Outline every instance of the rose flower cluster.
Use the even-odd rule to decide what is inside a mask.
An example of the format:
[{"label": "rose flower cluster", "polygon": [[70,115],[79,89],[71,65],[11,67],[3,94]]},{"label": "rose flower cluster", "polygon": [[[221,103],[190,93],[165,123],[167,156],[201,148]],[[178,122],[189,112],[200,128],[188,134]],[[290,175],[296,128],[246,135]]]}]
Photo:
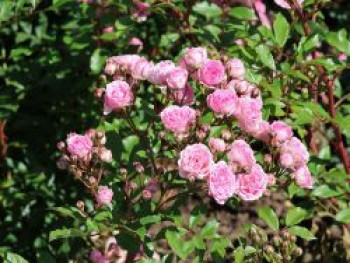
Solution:
[{"label": "rose flower cluster", "polygon": [[[209,58],[207,50],[202,47],[193,47],[185,50],[177,65],[169,59],[155,63],[137,55],[125,55],[110,57],[107,62],[104,72],[115,80],[108,84],[103,95],[105,114],[115,111],[119,111],[133,104],[137,83],[141,81],[148,81],[169,97],[172,104],[165,107],[160,114],[160,119],[166,130],[174,135],[177,140],[184,142],[185,147],[178,153],[178,170],[181,177],[188,180],[206,180],[208,187],[209,193],[219,204],[223,204],[235,194],[245,201],[255,200],[261,197],[267,190],[268,184],[274,181],[273,175],[266,174],[260,164],[256,161],[253,150],[245,138],[253,138],[267,144],[279,166],[289,173],[297,185],[304,188],[311,188],[314,183],[307,165],[309,155],[306,148],[299,139],[293,136],[292,128],[281,120],[270,123],[262,118],[263,101],[258,88],[245,80],[245,66],[241,60],[235,58],[224,61]],[[210,137],[206,140],[190,141],[186,139],[193,132],[198,132],[198,119],[201,112],[196,106],[202,102],[195,100],[195,91],[191,85],[191,81],[206,90],[206,109],[210,109],[214,114],[216,119],[226,119],[237,124],[243,133],[228,144],[228,140]],[[226,137],[231,137],[229,130]]]}]

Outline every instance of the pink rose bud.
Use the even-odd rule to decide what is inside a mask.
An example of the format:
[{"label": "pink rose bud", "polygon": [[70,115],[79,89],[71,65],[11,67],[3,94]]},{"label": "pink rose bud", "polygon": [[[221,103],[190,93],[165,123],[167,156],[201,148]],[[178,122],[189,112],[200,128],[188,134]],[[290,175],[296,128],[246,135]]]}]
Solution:
[{"label": "pink rose bud", "polygon": [[131,72],[133,78],[139,80],[146,80],[154,66],[153,62],[150,62],[144,58],[140,58],[135,64],[134,62]]},{"label": "pink rose bud", "polygon": [[56,146],[59,151],[63,151],[66,147],[66,146],[65,142],[61,141],[59,142],[58,142]]},{"label": "pink rose bud", "polygon": [[268,185],[271,186],[275,185],[276,183],[276,178],[274,174],[270,173],[268,175],[267,173],[268,179]]},{"label": "pink rose bud", "polygon": [[114,110],[116,110],[124,108],[131,105],[133,103],[134,97],[134,96],[128,83],[124,81],[117,80],[107,84],[104,100],[104,114],[108,114]]},{"label": "pink rose bud", "polygon": [[209,87],[211,87],[220,83],[225,80],[225,68],[221,61],[213,60],[207,60],[198,71],[198,78],[201,83]]},{"label": "pink rose bud", "polygon": [[143,42],[138,38],[136,37],[132,37],[129,41],[129,45],[136,46],[143,46]]},{"label": "pink rose bud", "polygon": [[221,137],[225,140],[227,140],[225,141],[231,140],[232,136],[231,132],[228,130],[224,130],[221,132]]},{"label": "pink rose bud", "polygon": [[151,179],[147,181],[146,188],[144,188],[148,190],[152,193],[150,194],[155,194],[158,190],[158,184],[157,180],[153,179]]},{"label": "pink rose bud", "polygon": [[230,116],[236,113],[238,109],[239,105],[238,104],[238,99],[236,94],[234,91],[227,89],[216,89],[212,94],[208,95],[207,99],[206,99],[208,107],[214,112],[217,114],[221,115]]},{"label": "pink rose bud", "polygon": [[184,134],[188,133],[189,129],[195,124],[196,118],[196,114],[195,110],[187,106],[170,106],[166,108],[160,113],[161,120],[166,129],[176,134]]},{"label": "pink rose bud", "polygon": [[172,96],[173,94],[174,99],[178,104],[183,105],[192,105],[195,101],[194,95],[194,91],[192,87],[188,84],[186,84],[185,88],[177,91],[173,91]]},{"label": "pink rose bud", "polygon": [[169,88],[176,90],[184,89],[187,82],[188,77],[188,73],[187,70],[180,67],[176,67],[172,69],[167,73],[166,82]]},{"label": "pink rose bud", "polygon": [[146,189],[145,189],[142,191],[142,195],[145,200],[150,200],[152,197],[153,196],[150,190]]},{"label": "pink rose bud", "polygon": [[[275,0],[275,3],[281,7],[286,9],[290,9],[292,7],[289,4],[287,0]],[[303,2],[305,1],[303,0],[296,0],[298,1],[293,0],[293,2],[297,2],[295,3],[301,7]]]},{"label": "pink rose bud", "polygon": [[235,79],[244,79],[245,73],[245,67],[242,61],[238,59],[230,59],[227,63],[226,65],[229,76]]},{"label": "pink rose bud", "polygon": [[90,137],[86,135],[81,135],[74,133],[72,133],[67,136],[66,144],[67,142],[67,151],[71,154],[69,155],[74,156],[80,158],[87,158],[91,154],[93,147],[93,143]]},{"label": "pink rose bud", "polygon": [[213,158],[211,153],[209,149],[203,144],[193,144],[188,146],[180,152],[180,157],[178,161],[179,173],[182,178],[187,179],[192,181],[196,179],[204,179],[209,175],[211,167],[213,164]]},{"label": "pink rose bud", "polygon": [[268,164],[271,164],[272,162],[272,156],[269,154],[265,154],[264,157],[264,162]]},{"label": "pink rose bud", "polygon": [[241,39],[237,39],[236,41],[235,39],[235,44],[239,46],[244,46],[245,45],[245,41]]},{"label": "pink rose bud", "polygon": [[97,88],[94,92],[95,97],[98,99],[102,99],[103,95],[105,90],[100,88],[98,90]]},{"label": "pink rose bud", "polygon": [[282,143],[287,140],[291,138],[293,136],[293,132],[291,127],[285,123],[281,121],[275,121],[271,124],[270,129],[270,131],[272,136],[274,140],[276,140],[278,144]]},{"label": "pink rose bud", "polygon": [[209,193],[215,200],[219,205],[224,205],[227,200],[233,196],[236,191],[237,187],[236,177],[232,172],[228,165],[224,161],[220,161],[212,166],[208,182]]},{"label": "pink rose bud", "polygon": [[112,33],[114,30],[114,26],[106,26],[108,27],[104,27],[102,30],[103,33]]},{"label": "pink rose bud", "polygon": [[133,11],[133,16],[137,21],[138,22],[143,22],[147,20],[147,18],[150,14],[150,12],[148,10],[150,6],[150,4],[146,2],[137,2],[136,4],[136,8],[134,12]]},{"label": "pink rose bud", "polygon": [[150,71],[148,75],[148,81],[154,84],[159,85],[166,85],[167,83],[167,75],[171,70],[175,68],[175,64],[173,62],[169,60],[164,60],[166,61],[161,61],[154,66]]},{"label": "pink rose bud", "polygon": [[196,47],[192,48],[188,48],[185,50],[184,59],[185,62],[187,66],[193,69],[197,69],[201,67],[205,62],[207,59],[207,52],[205,48],[201,47]]},{"label": "pink rose bud", "polygon": [[347,55],[343,52],[341,52],[338,56],[339,61],[346,61],[347,59]]},{"label": "pink rose bud", "polygon": [[111,203],[113,196],[113,191],[106,186],[100,186],[97,193],[96,200],[99,205],[106,205],[110,203]]},{"label": "pink rose bud", "polygon": [[309,154],[305,146],[298,138],[294,137],[291,138],[283,143],[280,149],[280,162],[283,167],[288,169],[295,170],[302,166],[303,166],[308,162],[309,158]]},{"label": "pink rose bud", "polygon": [[57,160],[56,164],[58,168],[58,169],[63,170],[67,169],[68,165],[69,158],[67,158],[69,157],[65,155],[61,157]]},{"label": "pink rose bud", "polygon": [[216,138],[210,138],[209,141],[209,145],[210,149],[214,152],[224,152],[226,149],[226,144],[224,140]]},{"label": "pink rose bud", "polygon": [[297,169],[292,175],[297,185],[303,188],[310,189],[314,188],[313,187],[314,181],[312,177],[309,169],[306,164]]},{"label": "pink rose bud", "polygon": [[256,162],[253,151],[249,144],[247,144],[244,140],[238,139],[240,140],[235,140],[232,144],[230,150],[227,154],[228,160],[229,160],[229,164],[233,169],[235,171],[244,169],[249,171],[253,165],[255,165]]},{"label": "pink rose bud", "polygon": [[260,20],[262,24],[263,25],[267,27],[267,28],[271,28],[271,22],[267,15],[266,10],[266,6],[262,0],[257,0],[254,2],[254,6]]},{"label": "pink rose bud", "polygon": [[105,148],[102,148],[102,150],[100,154],[100,157],[103,162],[111,163],[113,159],[112,158],[112,152],[109,150]]},{"label": "pink rose bud", "polygon": [[238,175],[238,196],[242,199],[246,201],[251,201],[259,199],[265,192],[267,188],[268,182],[268,177],[263,170],[260,165],[256,164],[252,167],[252,168],[250,172],[246,174],[242,174]]}]

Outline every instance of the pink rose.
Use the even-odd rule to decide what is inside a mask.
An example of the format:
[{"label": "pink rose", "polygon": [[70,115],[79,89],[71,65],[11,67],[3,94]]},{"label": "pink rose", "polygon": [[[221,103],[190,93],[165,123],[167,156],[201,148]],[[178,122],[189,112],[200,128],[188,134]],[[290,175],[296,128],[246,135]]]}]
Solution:
[{"label": "pink rose", "polygon": [[90,137],[86,135],[82,135],[74,133],[72,133],[67,136],[66,144],[67,142],[67,151],[72,155],[70,156],[75,156],[79,158],[87,158],[91,154],[93,147],[93,143]]},{"label": "pink rose", "polygon": [[213,158],[211,153],[209,149],[205,145],[201,144],[193,144],[188,146],[180,152],[180,157],[178,161],[179,173],[181,177],[190,180],[201,179],[205,178],[209,175],[211,168],[213,164]]},{"label": "pink rose", "polygon": [[253,151],[249,144],[247,144],[244,140],[238,139],[233,142],[227,155],[229,161],[229,165],[233,168],[234,172],[242,169],[247,170],[249,171],[253,165],[255,165],[256,162]]},{"label": "pink rose", "polygon": [[136,22],[143,22],[147,20],[147,18],[150,14],[149,10],[150,4],[146,2],[137,2],[136,4],[136,8],[133,13],[133,17],[138,21]]},{"label": "pink rose", "polygon": [[189,130],[194,123],[195,125],[196,117],[196,111],[193,109],[187,106],[170,106],[166,108],[160,113],[161,120],[167,130],[177,134],[186,134]]},{"label": "pink rose", "polygon": [[235,79],[244,79],[245,73],[245,67],[242,61],[238,59],[230,59],[227,63],[226,65],[229,76]]},{"label": "pink rose", "polygon": [[112,33],[114,30],[114,26],[106,26],[108,27],[104,27],[102,30],[103,33]]},{"label": "pink rose", "polygon": [[201,67],[198,72],[198,78],[200,82],[209,87],[219,84],[225,79],[225,68],[221,61],[213,60],[207,60]]},{"label": "pink rose", "polygon": [[171,70],[175,68],[175,66],[173,62],[169,60],[164,60],[166,61],[161,61],[154,66],[150,71],[148,77],[148,81],[154,84],[159,85],[165,85],[167,84],[166,79],[167,81],[167,75]]},{"label": "pink rose", "polygon": [[97,193],[96,200],[99,205],[105,205],[109,204],[112,200],[113,196],[113,191],[106,186],[100,186]]},{"label": "pink rose", "polygon": [[178,104],[183,105],[191,105],[193,104],[195,99],[194,96],[194,91],[192,87],[188,84],[186,84],[185,88],[177,91],[173,91],[173,93],[172,94],[174,99]]},{"label": "pink rose", "polygon": [[297,169],[292,175],[297,185],[303,188],[312,189],[313,187],[314,181],[312,177],[309,169],[306,164]]},{"label": "pink rose", "polygon": [[109,114],[111,111],[121,109],[126,107],[132,104],[133,103],[134,97],[130,87],[128,83],[124,81],[117,80],[108,84],[105,92],[104,101],[104,114]]},{"label": "pink rose", "polygon": [[132,37],[129,41],[129,45],[136,46],[143,46],[143,42],[138,38],[136,37]]},{"label": "pink rose", "polygon": [[112,156],[112,152],[109,150],[105,148],[102,148],[100,154],[100,159],[105,162],[110,163],[111,163],[113,159]]},{"label": "pink rose", "polygon": [[208,182],[209,193],[215,200],[219,205],[224,205],[227,200],[233,196],[236,191],[237,187],[236,178],[229,167],[224,161],[220,161],[212,166]]},{"label": "pink rose", "polygon": [[185,62],[187,66],[193,69],[197,69],[201,67],[205,62],[207,59],[207,51],[205,48],[201,47],[195,47],[193,48],[187,48],[185,51],[184,57],[183,57]]},{"label": "pink rose", "polygon": [[[290,9],[291,7],[288,2],[289,1],[283,0],[275,0],[275,3],[281,7],[283,8]],[[295,2],[301,7],[303,2],[305,1],[303,0],[292,0]]]},{"label": "pink rose", "polygon": [[209,145],[210,149],[214,152],[224,152],[226,149],[226,144],[224,140],[216,138],[210,138],[209,141]]},{"label": "pink rose", "polygon": [[291,127],[285,123],[281,121],[275,121],[271,124],[270,129],[270,131],[273,139],[277,145],[278,145],[289,139],[293,136],[293,132]]},{"label": "pink rose", "polygon": [[221,115],[230,116],[236,113],[239,107],[238,102],[237,96],[235,92],[231,90],[227,89],[216,89],[212,94],[208,95],[207,99],[206,99],[208,107],[214,112]]},{"label": "pink rose", "polygon": [[305,146],[298,138],[294,137],[292,137],[292,138],[286,141],[281,145],[280,152],[280,162],[283,167],[288,169],[295,170],[303,166],[307,163],[309,158],[309,154]]},{"label": "pink rose", "polygon": [[271,127],[269,123],[268,122],[263,120],[258,120],[260,121],[256,121],[257,126],[252,125],[251,128],[253,127],[257,129],[252,129],[248,131],[246,132],[250,134],[255,138],[258,139],[266,143],[269,143],[270,141],[270,131]]},{"label": "pink rose", "polygon": [[109,261],[107,259],[100,250],[94,249],[90,254],[90,260],[94,263],[108,263]]},{"label": "pink rose", "polygon": [[261,99],[252,98],[246,97],[243,97],[239,98],[239,111],[236,111],[236,115],[237,119],[243,123],[247,120],[255,119],[256,120],[260,120],[262,117],[262,103]]},{"label": "pink rose", "polygon": [[264,193],[267,189],[268,181],[269,181],[268,177],[263,170],[260,165],[256,164],[252,167],[252,168],[250,172],[246,174],[242,174],[238,175],[238,193],[239,197],[246,201],[251,201],[259,199]]},{"label": "pink rose", "polygon": [[262,24],[263,25],[267,27],[267,28],[271,28],[271,22],[267,15],[266,10],[266,6],[262,0],[256,0],[254,4],[255,9]]},{"label": "pink rose", "polygon": [[141,80],[146,80],[148,77],[150,72],[153,68],[154,66],[153,62],[150,62],[144,58],[140,58],[135,64],[134,62],[131,72],[132,72],[132,76],[134,79]]},{"label": "pink rose", "polygon": [[342,53],[339,53],[338,57],[339,61],[346,61],[347,60],[347,56],[344,52],[340,52]]},{"label": "pink rose", "polygon": [[166,80],[167,85],[172,89],[177,90],[183,89],[185,86],[188,78],[188,74],[187,70],[180,67],[176,67],[172,69],[167,73]]},{"label": "pink rose", "polygon": [[104,70],[106,74],[111,76],[116,75],[120,75],[125,72],[126,73],[130,74],[133,66],[140,58],[141,60],[140,56],[136,55],[122,55],[120,56],[114,56],[107,59],[107,62]]}]

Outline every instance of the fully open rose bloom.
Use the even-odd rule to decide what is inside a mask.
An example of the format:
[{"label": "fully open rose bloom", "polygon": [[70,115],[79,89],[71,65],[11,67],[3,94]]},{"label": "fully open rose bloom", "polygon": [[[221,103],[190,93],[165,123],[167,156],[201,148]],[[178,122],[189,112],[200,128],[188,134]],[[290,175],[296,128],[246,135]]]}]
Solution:
[{"label": "fully open rose bloom", "polygon": [[154,84],[159,85],[166,85],[167,83],[167,76],[168,72],[169,72],[175,68],[175,65],[172,61],[168,60],[163,60],[165,61],[161,61],[154,66],[150,71],[148,75],[148,81]]},{"label": "fully open rose bloom", "polygon": [[88,135],[82,135],[74,133],[72,133],[68,135],[66,143],[67,143],[67,151],[73,156],[80,158],[85,158],[89,156],[92,151],[93,145],[93,143],[91,139]]},{"label": "fully open rose bloom", "polygon": [[270,127],[270,131],[273,139],[276,143],[282,143],[287,140],[291,138],[293,136],[293,132],[291,127],[282,121],[276,121],[272,123]]},{"label": "fully open rose bloom", "polygon": [[104,205],[108,204],[112,201],[113,195],[113,191],[106,186],[100,186],[98,189],[97,195],[96,196],[96,200],[99,205]]},{"label": "fully open rose bloom", "polygon": [[225,68],[221,61],[215,60],[207,60],[198,71],[198,80],[205,85],[209,87],[219,84],[225,79]]},{"label": "fully open rose bloom", "polygon": [[166,81],[167,85],[172,89],[177,90],[182,89],[185,87],[188,77],[188,73],[186,69],[180,67],[176,67],[172,69],[167,73]]},{"label": "fully open rose bloom", "polygon": [[196,114],[195,110],[187,106],[181,106],[183,107],[173,105],[166,108],[160,113],[161,120],[167,130],[171,131],[177,134],[183,134],[187,133],[196,120]]},{"label": "fully open rose bloom", "polygon": [[234,171],[244,169],[249,171],[256,162],[253,151],[249,144],[244,141],[245,140],[238,139],[233,142],[230,150],[227,154],[230,166],[232,167]]},{"label": "fully open rose bloom", "polygon": [[307,163],[309,158],[309,154],[305,146],[298,138],[294,137],[292,137],[292,138],[283,143],[280,150],[280,162],[283,167],[288,169],[295,170],[303,166]]},{"label": "fully open rose bloom", "polygon": [[[288,2],[287,0],[275,0],[275,3],[278,5],[283,8],[290,9],[291,7]],[[291,0],[295,3],[296,3],[301,7],[303,2],[305,1],[303,0]]]},{"label": "fully open rose bloom", "polygon": [[211,168],[213,164],[213,158],[211,153],[209,149],[203,144],[192,144],[194,145],[189,145],[184,149],[180,153],[180,158],[178,161],[179,171],[180,177],[191,180],[202,179],[208,176],[210,172]]},{"label": "fully open rose bloom", "polygon": [[212,166],[208,182],[209,189],[209,193],[215,200],[219,204],[223,205],[229,198],[233,196],[237,188],[236,179],[235,175],[232,172],[229,166],[224,161],[220,161]]},{"label": "fully open rose bloom", "polygon": [[206,98],[207,104],[211,110],[218,114],[228,116],[235,114],[235,113],[238,109],[238,101],[236,93],[232,90],[226,89],[216,89],[212,94],[208,95],[207,100]]},{"label": "fully open rose bloom", "polygon": [[134,97],[130,87],[128,83],[124,81],[118,80],[117,80],[108,84],[105,92],[104,101],[104,114],[107,114],[114,110],[116,110],[124,108],[132,104]]},{"label": "fully open rose bloom", "polygon": [[297,185],[303,188],[312,189],[314,181],[312,177],[309,169],[306,164],[297,169],[292,175]]},{"label": "fully open rose bloom", "polygon": [[249,173],[243,174],[238,175],[238,188],[237,192],[240,198],[241,198],[246,201],[251,201],[259,199],[264,193],[266,191],[269,180],[268,176],[267,176],[259,164],[255,164]]},{"label": "fully open rose bloom", "polygon": [[196,47],[194,48],[187,48],[185,51],[184,57],[183,58],[187,67],[195,69],[197,69],[201,67],[207,59],[207,52],[205,48],[201,47]]},{"label": "fully open rose bloom", "polygon": [[143,58],[141,58],[133,64],[131,71],[132,77],[138,80],[144,80],[148,78],[150,72],[153,68],[154,66],[153,62],[149,62],[147,59]]},{"label": "fully open rose bloom", "polygon": [[236,79],[243,79],[245,75],[245,67],[242,61],[238,59],[231,59],[227,62],[226,66],[229,76]]}]

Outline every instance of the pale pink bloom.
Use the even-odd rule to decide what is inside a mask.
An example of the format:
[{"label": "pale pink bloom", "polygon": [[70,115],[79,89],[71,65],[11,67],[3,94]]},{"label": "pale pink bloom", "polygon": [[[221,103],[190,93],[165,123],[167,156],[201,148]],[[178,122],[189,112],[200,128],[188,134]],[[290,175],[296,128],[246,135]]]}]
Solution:
[{"label": "pale pink bloom", "polygon": [[268,175],[267,173],[268,179],[268,185],[271,186],[275,185],[276,183],[276,178],[274,174],[270,173]]},{"label": "pale pink bloom", "polygon": [[241,39],[237,39],[236,41],[235,39],[235,44],[239,46],[244,46],[245,45],[245,41]]},{"label": "pale pink bloom", "polygon": [[132,76],[134,79],[141,80],[145,80],[148,78],[149,74],[153,68],[154,66],[153,62],[151,62],[144,58],[140,58],[135,64],[134,62],[131,72],[132,72]]},{"label": "pale pink bloom", "polygon": [[104,114],[108,114],[114,110],[116,110],[124,108],[133,104],[134,96],[130,87],[128,83],[124,81],[118,80],[117,80],[107,84],[107,85],[104,98]]},{"label": "pale pink bloom", "polygon": [[171,89],[178,90],[185,88],[186,83],[188,78],[188,71],[185,69],[181,67],[176,67],[167,72],[166,81],[167,84]]},{"label": "pale pink bloom", "polygon": [[69,155],[74,156],[80,158],[87,158],[91,154],[93,147],[93,143],[90,137],[86,135],[82,135],[74,133],[70,133],[67,137],[66,144],[67,142],[67,151],[71,154]]},{"label": "pale pink bloom", "polygon": [[270,130],[273,140],[275,140],[277,144],[283,143],[285,141],[289,139],[293,136],[293,132],[291,127],[282,121],[274,121],[270,126]]},{"label": "pale pink bloom", "polygon": [[114,26],[106,26],[108,27],[104,27],[102,30],[103,33],[112,33],[114,30]]},{"label": "pale pink bloom", "polygon": [[207,60],[200,68],[198,72],[198,80],[203,84],[209,87],[219,84],[223,81],[225,80],[225,68],[221,61],[215,60]]},{"label": "pale pink bloom", "polygon": [[150,4],[146,2],[137,2],[136,4],[135,2],[136,8],[133,13],[133,17],[139,22],[143,22],[147,20],[147,18],[150,14],[149,10]]},{"label": "pale pink bloom", "polygon": [[238,139],[233,142],[230,147],[230,151],[227,154],[229,164],[232,168],[235,171],[243,169],[246,170],[250,170],[251,168],[256,162],[253,151],[249,144],[244,141],[245,140]]},{"label": "pale pink bloom", "polygon": [[177,91],[174,91],[172,92],[174,99],[178,104],[183,105],[191,105],[193,104],[195,100],[194,95],[194,91],[192,87],[188,84],[186,84],[185,88]]},{"label": "pale pink bloom", "polygon": [[347,60],[347,56],[344,52],[340,52],[342,53],[339,53],[338,58],[340,61],[346,61]]},{"label": "pale pink bloom", "polygon": [[210,138],[209,141],[209,145],[210,149],[214,152],[224,152],[226,149],[226,144],[224,140],[216,138]]},{"label": "pale pink bloom", "polygon": [[269,143],[270,141],[270,125],[267,121],[261,120],[259,121],[258,122],[258,127],[256,130],[252,131],[251,130],[251,135],[255,138],[260,140],[266,143]]},{"label": "pale pink bloom", "polygon": [[94,249],[90,254],[90,260],[94,263],[107,263],[109,262],[102,252],[96,249]]},{"label": "pale pink bloom", "polygon": [[143,43],[140,39],[136,37],[132,37],[129,41],[129,45],[134,46],[143,46]]},{"label": "pale pink bloom", "polygon": [[239,111],[236,111],[235,114],[240,123],[240,125],[246,127],[247,123],[252,124],[253,121],[258,120],[260,121],[262,118],[262,103],[261,99],[255,98],[246,97],[243,97],[239,98]]},{"label": "pale pink bloom", "polygon": [[[278,5],[283,8],[290,9],[291,7],[288,2],[287,0],[275,0],[275,3]],[[292,0],[296,3],[301,7],[303,2],[305,1],[303,0]]]},{"label": "pale pink bloom", "polygon": [[203,47],[195,47],[193,48],[187,48],[185,51],[184,57],[183,58],[185,63],[187,67],[189,67],[193,69],[197,69],[199,68],[206,62],[207,58],[207,50]]},{"label": "pale pink bloom", "polygon": [[207,146],[203,144],[193,144],[188,146],[180,152],[180,157],[178,161],[179,173],[181,177],[192,181],[196,179],[202,179],[206,178],[209,174],[213,163],[213,158],[211,153]]},{"label": "pale pink bloom", "polygon": [[266,6],[263,2],[262,0],[256,0],[254,4],[255,10],[256,10],[260,20],[262,24],[263,25],[267,27],[267,28],[271,28],[271,24],[270,20],[267,15],[266,10]]},{"label": "pale pink bloom", "polygon": [[99,205],[106,205],[110,203],[111,203],[113,196],[113,191],[109,188],[106,186],[100,186],[98,189],[96,197],[96,200]]},{"label": "pale pink bloom", "polygon": [[111,163],[113,159],[112,158],[112,152],[109,150],[105,148],[102,148],[100,153],[100,157],[102,161],[109,163]]},{"label": "pale pink bloom", "polygon": [[305,146],[298,138],[294,137],[292,137],[292,138],[286,141],[281,145],[280,152],[280,162],[283,167],[288,169],[295,170],[302,166],[303,166],[308,162],[309,158],[309,154]]},{"label": "pale pink bloom", "polygon": [[107,59],[107,62],[104,71],[106,74],[112,76],[116,74],[119,75],[125,72],[126,73],[130,74],[133,66],[140,58],[141,60],[140,56],[136,55],[121,55],[119,56],[114,56]]},{"label": "pale pink bloom", "polygon": [[220,161],[212,166],[208,182],[209,193],[215,200],[219,204],[224,206],[225,202],[235,194],[237,187],[236,177],[232,172],[229,166],[224,161]]},{"label": "pale pink bloom", "polygon": [[292,175],[297,185],[303,188],[312,189],[313,187],[314,181],[311,175],[311,173],[307,165],[304,165],[297,169]]},{"label": "pale pink bloom", "polygon": [[239,105],[238,104],[238,99],[236,94],[233,90],[227,89],[218,89],[209,95],[208,94],[206,101],[208,106],[211,110],[217,114],[221,115],[230,116],[236,113],[238,109]]},{"label": "pale pink bloom", "polygon": [[184,134],[188,133],[189,129],[195,124],[196,118],[196,111],[188,106],[184,106],[180,107],[180,106],[173,105],[166,108],[160,113],[161,120],[166,129],[176,134]]},{"label": "pale pink bloom", "polygon": [[148,75],[148,81],[154,84],[159,85],[166,85],[167,75],[171,70],[175,68],[175,64],[172,61],[168,60],[163,60],[165,61],[161,61],[154,66],[150,71]]},{"label": "pale pink bloom", "polygon": [[240,59],[231,59],[227,62],[226,66],[229,76],[235,79],[243,79],[245,75],[245,67],[243,63]]},{"label": "pale pink bloom", "polygon": [[267,189],[268,181],[268,177],[263,170],[260,165],[256,164],[250,169],[252,170],[248,173],[244,174],[239,174],[238,177],[238,189],[237,194],[238,192],[239,197],[246,201],[251,201],[259,199],[264,193]]}]

